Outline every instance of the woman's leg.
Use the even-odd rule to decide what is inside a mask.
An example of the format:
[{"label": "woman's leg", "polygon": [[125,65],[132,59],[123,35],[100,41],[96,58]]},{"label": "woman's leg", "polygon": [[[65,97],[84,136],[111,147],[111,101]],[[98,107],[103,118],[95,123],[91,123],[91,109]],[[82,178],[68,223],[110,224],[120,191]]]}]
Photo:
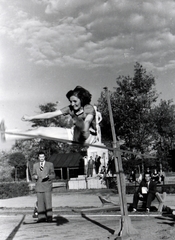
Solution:
[{"label": "woman's leg", "polygon": [[35,129],[24,131],[9,130],[5,130],[4,125],[3,127],[1,123],[1,139],[4,140],[10,140],[27,139],[38,138],[49,139],[53,139],[57,140],[58,139],[71,140],[73,139],[73,135],[71,133],[71,129],[68,129],[60,127],[39,127]]},{"label": "woman's leg", "polygon": [[[2,121],[0,125],[0,127],[1,137],[2,141],[11,140],[21,140],[37,138],[47,139],[54,140],[58,140],[60,139],[73,141],[73,134],[74,130],[60,127],[40,127],[33,129],[24,131],[16,130],[11,130],[5,129],[4,122]],[[88,138],[85,141],[85,143],[89,144],[93,144],[97,142],[97,136],[90,134]]]},{"label": "woman's leg", "polygon": [[155,194],[151,193],[148,193],[147,197],[146,208],[150,209],[151,204],[152,202],[155,198]]}]

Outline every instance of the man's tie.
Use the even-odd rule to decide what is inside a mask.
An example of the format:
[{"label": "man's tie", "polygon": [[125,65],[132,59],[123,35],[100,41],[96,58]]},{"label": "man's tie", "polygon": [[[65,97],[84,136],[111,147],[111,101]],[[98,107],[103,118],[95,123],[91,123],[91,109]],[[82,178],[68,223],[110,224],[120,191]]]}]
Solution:
[{"label": "man's tie", "polygon": [[149,190],[149,182],[147,182],[147,187]]},{"label": "man's tie", "polygon": [[40,171],[43,171],[43,163],[41,161],[40,166]]}]

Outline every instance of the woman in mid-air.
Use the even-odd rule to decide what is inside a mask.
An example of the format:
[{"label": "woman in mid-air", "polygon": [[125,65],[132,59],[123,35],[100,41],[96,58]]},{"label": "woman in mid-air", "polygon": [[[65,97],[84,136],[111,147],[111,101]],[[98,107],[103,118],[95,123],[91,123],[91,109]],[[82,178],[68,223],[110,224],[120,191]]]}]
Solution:
[{"label": "woman in mid-air", "polygon": [[4,122],[2,121],[0,126],[1,136],[2,141],[5,141],[8,136],[12,137],[14,139],[25,139],[38,138],[59,140],[60,139],[74,141],[81,143],[86,143],[91,144],[95,143],[97,138],[96,119],[96,113],[94,107],[90,104],[92,95],[89,92],[89,91],[78,85],[74,90],[70,90],[66,95],[70,103],[70,105],[59,110],[53,112],[49,112],[32,116],[23,116],[22,119],[24,121],[30,121],[38,119],[48,119],[56,117],[62,115],[67,115],[69,114],[72,118],[74,125],[72,128],[52,127],[40,127],[33,129],[25,131],[17,131],[9,130],[5,129]]}]

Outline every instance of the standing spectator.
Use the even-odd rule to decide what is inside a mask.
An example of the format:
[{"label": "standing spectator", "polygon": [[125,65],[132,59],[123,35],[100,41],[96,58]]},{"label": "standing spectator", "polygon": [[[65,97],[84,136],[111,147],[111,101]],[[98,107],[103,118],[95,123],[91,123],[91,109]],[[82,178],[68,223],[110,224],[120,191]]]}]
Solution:
[{"label": "standing spectator", "polygon": [[152,173],[149,167],[147,167],[145,173],[146,174],[147,173],[151,175]]},{"label": "standing spectator", "polygon": [[99,168],[101,164],[101,160],[100,162],[101,157],[97,155],[96,154],[95,163],[95,170],[97,175],[99,172]]},{"label": "standing spectator", "polygon": [[90,156],[90,158],[88,162],[87,176],[88,178],[89,176],[92,177],[93,175],[93,171],[95,163],[95,162],[92,158],[92,156]]},{"label": "standing spectator", "polygon": [[150,210],[151,202],[155,199],[156,189],[156,184],[155,182],[151,180],[151,175],[149,173],[145,173],[144,177],[139,186],[137,190],[134,194],[133,199],[133,212],[135,212],[137,211],[137,207],[138,203],[139,200],[147,202],[146,203],[146,212],[148,212],[149,214]]},{"label": "standing spectator", "polygon": [[108,164],[107,170],[107,174],[110,172],[113,178],[113,174],[114,175],[116,171],[115,172],[115,167],[114,156],[113,156],[111,157],[110,157],[107,166]]},{"label": "standing spectator", "polygon": [[45,153],[43,152],[39,152],[38,156],[39,162],[35,163],[33,167],[33,171],[32,178],[36,181],[36,185],[35,190],[37,195],[38,213],[38,223],[43,222],[52,222],[52,214],[53,216],[52,209],[52,181],[55,177],[55,175],[53,163],[45,161]]},{"label": "standing spectator", "polygon": [[100,178],[102,183],[106,183],[106,167],[104,166],[102,166],[100,173]]},{"label": "standing spectator", "polygon": [[160,171],[160,184],[162,181],[164,185],[165,177],[165,172]]},{"label": "standing spectator", "polygon": [[129,178],[130,183],[131,182],[135,182],[136,180],[136,170],[132,170],[130,175]]}]

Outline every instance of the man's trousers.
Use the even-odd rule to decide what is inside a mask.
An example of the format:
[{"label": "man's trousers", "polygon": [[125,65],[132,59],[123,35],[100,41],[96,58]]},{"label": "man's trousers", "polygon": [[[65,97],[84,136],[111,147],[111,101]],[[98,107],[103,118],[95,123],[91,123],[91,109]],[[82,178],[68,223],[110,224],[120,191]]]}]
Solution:
[{"label": "man's trousers", "polygon": [[41,219],[45,219],[49,217],[52,217],[53,213],[52,212],[52,192],[37,192],[38,209],[38,220]]},{"label": "man's trousers", "polygon": [[146,204],[146,206],[145,207],[150,209],[151,203],[155,198],[155,194],[151,193],[145,194],[143,194],[143,198],[142,199],[139,195],[139,193],[135,192],[133,198],[133,208],[137,209],[138,202],[139,200],[145,202]]}]

